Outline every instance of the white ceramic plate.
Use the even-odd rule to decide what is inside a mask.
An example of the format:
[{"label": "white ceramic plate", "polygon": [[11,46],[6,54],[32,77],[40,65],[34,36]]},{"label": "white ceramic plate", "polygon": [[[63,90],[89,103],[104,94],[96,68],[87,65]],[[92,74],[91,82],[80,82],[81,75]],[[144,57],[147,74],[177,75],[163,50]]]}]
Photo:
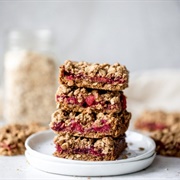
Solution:
[{"label": "white ceramic plate", "polygon": [[28,150],[24,153],[28,161],[33,167],[46,172],[64,175],[83,176],[106,176],[119,175],[136,172],[146,168],[151,165],[155,157],[155,154],[148,158],[131,162],[121,163],[120,162],[115,164],[114,163],[108,164],[93,164],[95,165],[87,164],[83,165],[78,163],[71,163],[73,164],[60,162],[45,160],[47,159],[38,158],[29,153]]},{"label": "white ceramic plate", "polygon": [[51,130],[46,130],[48,131],[43,131],[32,135],[26,140],[25,145],[28,152],[28,153],[34,157],[41,158],[42,160],[53,161],[61,163],[68,163],[73,164],[71,163],[80,164],[94,165],[98,164],[101,165],[125,163],[127,162],[140,160],[146,158],[150,157],[154,154],[155,150],[155,145],[154,141],[150,138],[146,136],[136,132],[131,131],[127,131],[126,134],[127,135],[126,140],[128,144],[128,148],[122,153],[125,154],[129,157],[126,159],[122,159],[122,156],[117,159],[119,160],[111,161],[99,161],[95,162],[91,161],[82,161],[74,160],[59,158],[55,157],[52,155],[55,150],[54,144],[53,143],[53,139],[55,135]]}]

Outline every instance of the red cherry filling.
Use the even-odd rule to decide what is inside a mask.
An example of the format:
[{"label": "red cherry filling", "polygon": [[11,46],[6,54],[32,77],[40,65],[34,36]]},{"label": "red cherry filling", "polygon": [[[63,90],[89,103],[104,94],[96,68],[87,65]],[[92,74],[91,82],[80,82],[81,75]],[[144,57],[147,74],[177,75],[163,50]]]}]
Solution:
[{"label": "red cherry filling", "polygon": [[116,104],[112,104],[109,102],[100,101],[102,102],[96,102],[94,95],[90,95],[86,97],[86,98],[81,101],[83,102],[78,102],[78,99],[74,96],[69,97],[65,95],[60,95],[62,96],[56,95],[56,101],[59,102],[63,102],[59,99],[61,99],[65,102],[69,104],[73,104],[78,105],[82,107],[89,107],[94,106],[100,104],[106,109],[110,110],[113,109],[118,109],[122,107],[122,110],[125,110],[126,108],[126,97],[122,94],[120,98],[121,104],[117,103]]},{"label": "red cherry filling", "polygon": [[126,96],[125,97],[122,93],[121,98],[122,111],[123,109],[124,111],[127,107]]},{"label": "red cherry filling", "polygon": [[63,150],[59,144],[56,144],[56,148],[57,152],[62,153],[63,151]]},{"label": "red cherry filling", "polygon": [[70,131],[76,132],[80,132],[83,133],[84,131],[84,129],[80,123],[81,122],[76,122],[73,120],[70,125]]},{"label": "red cherry filling", "polygon": [[70,72],[68,72],[64,71],[64,76],[65,76],[67,80],[71,80],[82,79],[86,79],[92,82],[108,83],[111,84],[118,82],[119,83],[123,83],[126,81],[121,77],[110,77],[112,78],[98,76],[92,77],[81,74],[77,74],[77,75]]},{"label": "red cherry filling", "polygon": [[56,131],[63,131],[66,127],[65,128],[65,123],[62,121],[58,123],[54,123],[52,129]]},{"label": "red cherry filling", "polygon": [[6,150],[11,151],[16,148],[17,148],[17,144],[8,144],[4,142],[0,142],[0,147],[4,148],[2,149],[8,149]]},{"label": "red cherry filling", "polygon": [[82,133],[94,131],[92,132],[108,132],[110,129],[111,127],[108,123],[107,125],[107,121],[102,119],[101,121],[101,125],[99,126],[94,125],[90,128],[83,128],[83,127],[80,122],[76,122],[73,120],[72,119],[70,125],[66,126],[64,121],[62,121],[58,123],[54,123],[52,129],[56,131],[63,131],[78,132]]},{"label": "red cherry filling", "polygon": [[57,152],[61,153],[65,152],[66,153],[68,152],[74,154],[89,154],[97,156],[102,156],[105,154],[103,154],[101,149],[95,150],[96,149],[92,146],[89,148],[77,148],[70,150],[63,150],[59,144],[57,144],[56,147]]},{"label": "red cherry filling", "polygon": [[91,96],[86,97],[85,101],[88,106],[89,106],[93,105],[95,101],[95,97],[93,95],[89,95]]},{"label": "red cherry filling", "polygon": [[102,119],[101,122],[102,125],[103,123],[103,126],[94,126],[93,129],[95,132],[105,132],[109,131],[110,127],[110,125],[105,123],[107,123],[107,121]]},{"label": "red cherry filling", "polygon": [[158,130],[162,130],[168,127],[165,125],[166,124],[151,122],[144,122],[140,124],[139,123],[138,128],[142,128],[149,129],[151,131]]}]

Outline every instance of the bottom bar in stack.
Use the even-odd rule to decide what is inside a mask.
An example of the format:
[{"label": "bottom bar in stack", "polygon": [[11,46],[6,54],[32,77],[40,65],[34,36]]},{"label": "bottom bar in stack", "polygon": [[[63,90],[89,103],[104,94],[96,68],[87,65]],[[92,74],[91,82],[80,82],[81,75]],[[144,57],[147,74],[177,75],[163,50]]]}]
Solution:
[{"label": "bottom bar in stack", "polygon": [[68,134],[64,134],[66,135],[58,135],[54,138],[54,142],[56,146],[56,150],[54,154],[55,156],[63,158],[76,160],[95,161],[101,161],[116,160],[127,146],[125,139],[125,134],[120,136],[116,138],[109,137],[105,137],[97,139],[81,137],[72,136]]}]

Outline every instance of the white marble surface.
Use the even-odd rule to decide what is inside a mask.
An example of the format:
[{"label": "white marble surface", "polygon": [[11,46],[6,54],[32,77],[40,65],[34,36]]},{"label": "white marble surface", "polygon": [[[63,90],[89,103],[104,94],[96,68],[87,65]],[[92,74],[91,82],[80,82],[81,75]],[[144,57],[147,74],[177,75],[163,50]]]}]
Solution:
[{"label": "white marble surface", "polygon": [[84,177],[64,176],[43,172],[32,167],[27,161],[25,157],[26,156],[20,155],[22,156],[18,156],[10,157],[0,156],[0,178],[1,180],[12,179],[20,179],[18,180],[25,179],[77,179],[128,179],[170,179],[168,178],[175,179],[180,179],[180,158],[176,158],[168,157],[157,156],[151,166],[146,169],[139,172],[134,173],[125,175],[109,177]]}]

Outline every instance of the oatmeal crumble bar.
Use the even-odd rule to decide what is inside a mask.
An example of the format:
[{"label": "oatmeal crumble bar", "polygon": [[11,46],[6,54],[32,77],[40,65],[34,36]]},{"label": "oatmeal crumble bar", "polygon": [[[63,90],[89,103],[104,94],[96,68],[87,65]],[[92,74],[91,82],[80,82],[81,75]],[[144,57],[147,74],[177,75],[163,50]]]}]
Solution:
[{"label": "oatmeal crumble bar", "polygon": [[171,126],[168,128],[166,128],[161,131],[157,131],[151,134],[151,136],[154,140],[156,144],[156,148],[157,154],[163,155],[165,156],[169,156],[180,157],[180,123],[175,123],[175,124]]},{"label": "oatmeal crumble bar", "polygon": [[124,134],[128,127],[131,116],[131,114],[125,110],[121,113],[112,114],[102,113],[95,113],[91,111],[86,111],[79,113],[80,112],[64,111],[58,108],[52,115],[52,119],[50,125],[50,127],[55,133],[60,134],[70,133],[71,135],[84,137],[93,138],[99,138],[104,136],[108,136],[117,137],[120,135]]},{"label": "oatmeal crumble bar", "polygon": [[57,103],[57,108],[59,108],[65,110],[71,110],[77,112],[81,112],[88,108],[93,111],[96,112],[101,112],[112,113],[117,112],[115,113],[121,112],[121,111],[126,109],[126,97],[124,96],[122,91],[109,91],[92,89],[73,87],[68,87],[62,84],[60,84],[56,93],[55,98],[55,99]]},{"label": "oatmeal crumble bar", "polygon": [[70,60],[66,60],[68,61],[65,61],[64,65],[60,66],[60,70],[59,79],[60,83],[64,84],[67,86],[73,86],[89,88],[96,89],[115,91],[120,91],[128,87],[128,83],[129,73],[125,66],[121,65],[118,63],[112,65],[104,63],[104,64],[93,63],[83,62],[75,62]]},{"label": "oatmeal crumble bar", "polygon": [[56,156],[62,158],[77,160],[94,161],[99,161],[114,160],[118,158],[121,153],[127,146],[125,140],[125,135],[120,136],[117,138],[108,137],[104,137],[100,139],[95,139],[80,137],[72,136],[68,134],[64,134],[66,135],[59,135],[54,138],[54,142],[56,146],[56,150],[54,154],[54,156]]},{"label": "oatmeal crumble bar", "polygon": [[169,127],[170,126],[176,123],[180,123],[180,113],[168,113],[164,111],[150,111],[146,110],[148,111],[144,111],[140,116],[135,122],[135,128],[140,130],[149,131],[149,132],[157,130],[162,130]]},{"label": "oatmeal crumble bar", "polygon": [[25,125],[19,124],[17,124],[7,125],[0,128],[0,155],[10,156],[24,154],[25,149],[25,145],[24,144],[26,139],[32,134],[36,132],[41,131],[47,129],[47,127],[34,123]]}]

